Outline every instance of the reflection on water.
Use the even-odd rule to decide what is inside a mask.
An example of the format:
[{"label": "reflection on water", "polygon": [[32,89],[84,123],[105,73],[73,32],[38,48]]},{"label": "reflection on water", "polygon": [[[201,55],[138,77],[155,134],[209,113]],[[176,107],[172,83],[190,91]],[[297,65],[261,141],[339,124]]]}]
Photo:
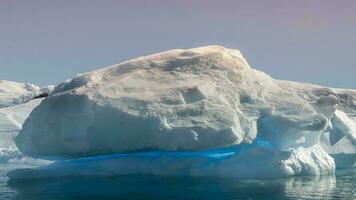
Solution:
[{"label": "reflection on water", "polygon": [[284,189],[286,193],[289,197],[300,198],[322,197],[322,199],[331,199],[336,186],[336,178],[333,176],[329,176],[325,177],[299,177],[293,178],[286,180],[285,185],[285,189]]},{"label": "reflection on water", "polygon": [[[94,177],[78,177],[41,180],[16,183],[8,183],[0,186],[0,195],[5,199],[32,199],[36,200],[47,199],[356,199],[356,171],[349,172],[337,174],[336,177],[295,177],[283,179],[249,180],[244,180],[211,178],[181,177],[143,176]],[[1,182],[4,181],[4,176],[2,176]]]}]

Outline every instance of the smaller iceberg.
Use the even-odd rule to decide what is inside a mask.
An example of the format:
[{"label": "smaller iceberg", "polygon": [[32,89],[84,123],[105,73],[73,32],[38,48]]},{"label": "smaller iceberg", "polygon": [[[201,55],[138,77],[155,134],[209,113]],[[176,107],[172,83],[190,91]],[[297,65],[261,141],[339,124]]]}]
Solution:
[{"label": "smaller iceberg", "polygon": [[0,80],[0,162],[1,168],[7,168],[6,164],[19,166],[36,167],[52,163],[52,161],[41,160],[29,157],[20,152],[16,146],[13,140],[21,129],[24,122],[28,117],[33,109],[39,105],[44,98],[43,97],[50,95],[55,86],[48,86],[41,88],[38,86],[28,83],[22,83]]}]

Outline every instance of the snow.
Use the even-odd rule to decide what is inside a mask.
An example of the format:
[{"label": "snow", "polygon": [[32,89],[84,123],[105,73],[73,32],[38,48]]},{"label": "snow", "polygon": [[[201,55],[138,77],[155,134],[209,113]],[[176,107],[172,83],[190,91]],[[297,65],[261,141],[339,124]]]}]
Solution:
[{"label": "snow", "polygon": [[[310,84],[276,80],[262,72],[251,68],[239,51],[218,46],[209,46],[184,50],[173,50],[135,59],[95,71],[78,75],[56,86],[50,96],[43,100],[39,106],[35,108],[25,122],[16,140],[17,147],[25,154],[33,157],[50,159],[73,158],[69,161],[58,161],[51,165],[33,170],[18,170],[9,175],[14,178],[39,176],[43,177],[52,176],[144,173],[161,175],[232,176],[244,178],[302,175],[332,174],[337,166],[354,167],[354,163],[346,163],[344,156],[356,157],[355,133],[356,99],[356,90],[328,88]],[[208,152],[218,158],[199,154],[217,148],[219,152]],[[220,155],[220,149],[228,149],[227,154]],[[265,141],[269,147],[261,146],[259,141]]]},{"label": "snow", "polygon": [[44,88],[40,88],[32,84],[28,84],[18,83],[10,81],[0,81],[0,164],[11,163],[20,163],[29,165],[36,164],[40,162],[47,163],[51,163],[47,161],[42,161],[28,157],[21,153],[16,146],[13,140],[21,129],[22,125],[33,109],[39,105],[43,99],[39,98],[37,99],[31,100],[31,98],[36,96],[41,93],[46,92],[50,93],[53,88],[52,86],[48,86]]},{"label": "snow", "polygon": [[36,99],[29,102],[22,104],[15,105],[2,108],[0,108],[0,132],[20,131],[21,128],[23,123],[29,115],[32,110],[40,104],[40,102],[44,99]]},{"label": "snow", "polygon": [[40,89],[41,88],[37,86],[32,84],[26,83],[19,83],[10,81],[0,80],[0,108],[3,107],[9,106],[25,102],[27,100],[24,96],[31,94],[36,91]]}]

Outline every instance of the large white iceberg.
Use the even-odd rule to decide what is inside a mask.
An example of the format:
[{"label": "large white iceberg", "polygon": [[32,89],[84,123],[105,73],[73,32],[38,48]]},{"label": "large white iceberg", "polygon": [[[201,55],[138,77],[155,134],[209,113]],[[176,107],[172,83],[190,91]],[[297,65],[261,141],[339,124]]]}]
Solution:
[{"label": "large white iceberg", "polygon": [[[328,88],[309,84],[275,80],[264,73],[250,67],[239,51],[218,46],[209,46],[184,50],[173,50],[131,60],[99,70],[79,75],[60,84],[55,88],[53,93],[36,107],[24,124],[23,128],[16,140],[16,144],[22,152],[30,156],[47,158],[99,156],[105,154],[115,154],[129,152],[172,151],[200,151],[208,149],[253,144],[258,140],[269,142],[273,150],[280,153],[269,157],[263,150],[264,159],[262,163],[275,167],[280,175],[315,174],[332,173],[335,167],[334,159],[328,155],[343,155],[355,157],[356,141],[356,91]],[[217,161],[224,166],[231,165],[231,174],[234,170],[237,176],[244,171],[237,167],[256,157],[252,154],[243,153],[229,161]],[[247,165],[246,169],[250,169],[258,177],[258,165],[252,166]],[[127,166],[140,165],[136,158],[131,158],[134,165]],[[171,159],[169,166],[175,166],[179,163]],[[278,154],[288,153],[287,159]],[[50,169],[64,166],[56,164]],[[142,161],[144,166],[151,166]]]}]

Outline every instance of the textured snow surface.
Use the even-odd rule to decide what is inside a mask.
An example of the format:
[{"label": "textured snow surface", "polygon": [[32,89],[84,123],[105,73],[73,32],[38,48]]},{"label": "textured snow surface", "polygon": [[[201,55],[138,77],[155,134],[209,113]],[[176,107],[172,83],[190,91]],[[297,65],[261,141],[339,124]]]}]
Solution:
[{"label": "textured snow surface", "polygon": [[[100,169],[116,165],[113,174],[122,174],[126,170],[138,173],[147,173],[158,174],[154,170],[169,174],[175,174],[173,169],[181,163],[186,163],[181,170],[198,169],[206,162],[201,156],[182,158],[183,162],[175,161],[175,157],[159,156],[151,163],[150,159],[136,158],[134,152],[154,152],[158,151],[191,152],[250,145],[254,153],[245,151],[225,159],[214,159],[206,161],[212,168],[205,166],[200,175],[207,175],[213,171],[220,173],[234,172],[236,177],[258,177],[309,174],[326,174],[334,172],[335,166],[354,167],[354,163],[345,157],[356,158],[355,126],[356,122],[356,90],[349,90],[328,88],[310,84],[276,80],[262,72],[251,68],[238,50],[229,49],[219,46],[209,46],[184,50],[173,50],[131,60],[99,70],[79,75],[56,86],[52,94],[33,110],[16,140],[16,144],[23,153],[35,157],[55,158],[62,157],[78,158],[66,163],[56,163],[43,170],[38,169],[39,174],[58,169],[74,174],[72,167],[78,165],[77,170],[87,166],[89,173],[95,173]],[[121,155],[126,153],[130,156],[126,159],[111,157],[100,159],[102,155]],[[266,149],[256,145],[257,139],[269,143],[270,148]],[[81,157],[92,157],[84,162],[83,166]],[[188,172],[199,176],[199,172]]]},{"label": "textured snow surface", "polygon": [[49,86],[44,88],[40,88],[32,84],[25,84],[8,81],[0,81],[0,164],[10,163],[31,165],[33,164],[37,165],[39,162],[46,163],[50,163],[47,161],[42,161],[28,157],[21,153],[16,146],[13,140],[21,129],[23,123],[35,107],[38,106],[43,99],[38,99],[30,100],[34,97],[40,94],[45,93],[49,93],[53,90],[53,86]]},{"label": "textured snow surface", "polygon": [[22,125],[33,109],[40,104],[40,102],[44,99],[36,99],[29,102],[22,104],[21,104],[0,108],[0,132],[17,132],[21,130]]},{"label": "textured snow surface", "polygon": [[35,99],[23,104],[19,104],[11,106],[0,108],[0,164],[10,163],[13,164],[19,164],[34,165],[36,166],[50,163],[52,162],[31,158],[21,153],[16,146],[13,140],[21,129],[23,123],[33,109],[40,104],[43,99]]},{"label": "textured snow surface", "polygon": [[10,81],[0,80],[0,108],[3,107],[10,106],[16,104],[24,103],[25,102],[29,100],[25,97],[34,93],[36,91],[41,89],[37,86],[32,84],[26,83],[19,83]]}]

